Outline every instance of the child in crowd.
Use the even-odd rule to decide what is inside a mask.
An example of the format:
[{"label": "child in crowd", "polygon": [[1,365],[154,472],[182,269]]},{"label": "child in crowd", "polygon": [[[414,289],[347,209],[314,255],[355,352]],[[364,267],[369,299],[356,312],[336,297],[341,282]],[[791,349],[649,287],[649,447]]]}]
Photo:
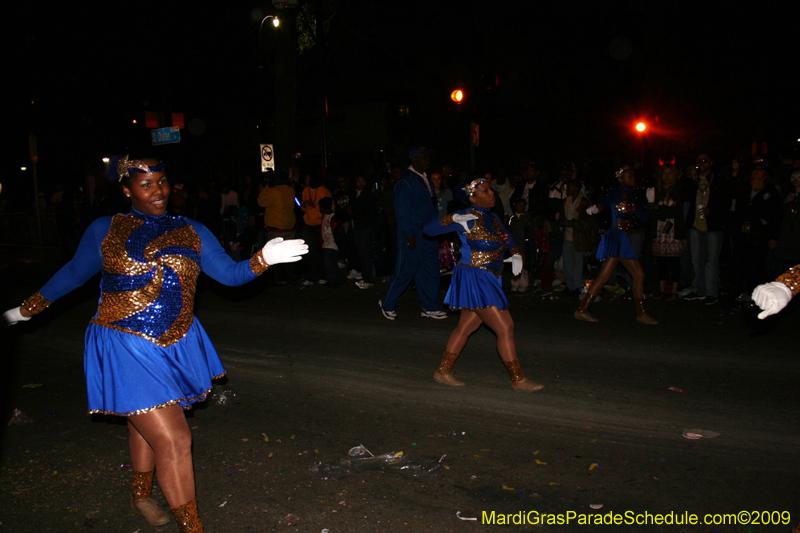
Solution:
[{"label": "child in crowd", "polygon": [[323,260],[325,274],[329,285],[333,287],[341,285],[345,282],[345,277],[341,272],[337,261],[339,248],[334,238],[334,231],[339,224],[333,211],[333,201],[331,197],[324,197],[317,202],[322,215],[321,228],[321,233]]}]

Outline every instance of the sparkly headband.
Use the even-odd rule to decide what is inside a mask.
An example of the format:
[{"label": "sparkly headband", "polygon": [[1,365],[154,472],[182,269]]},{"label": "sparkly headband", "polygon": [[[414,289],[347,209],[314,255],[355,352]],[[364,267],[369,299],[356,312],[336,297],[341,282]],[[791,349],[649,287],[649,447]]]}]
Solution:
[{"label": "sparkly headband", "polygon": [[486,182],[485,178],[477,178],[464,187],[465,192],[467,192],[468,196],[472,196],[476,192],[476,188],[482,183]]},{"label": "sparkly headband", "polygon": [[123,177],[130,177],[130,172],[151,174],[155,172],[160,172],[165,170],[164,163],[160,162],[154,166],[148,166],[144,161],[138,160],[129,160],[127,154],[124,158],[119,160],[117,167],[119,177],[119,181],[121,181]]},{"label": "sparkly headband", "polygon": [[623,175],[625,171],[631,170],[631,167],[626,165],[617,170],[615,174],[618,179]]}]

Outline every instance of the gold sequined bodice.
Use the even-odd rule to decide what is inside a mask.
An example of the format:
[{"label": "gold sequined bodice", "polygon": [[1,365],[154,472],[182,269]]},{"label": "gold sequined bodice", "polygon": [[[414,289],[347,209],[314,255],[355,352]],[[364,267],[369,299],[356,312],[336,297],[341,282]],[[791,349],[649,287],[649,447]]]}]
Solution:
[{"label": "gold sequined bodice", "polygon": [[187,332],[193,321],[193,304],[197,278],[200,272],[201,239],[185,218],[168,216],[152,217],[136,214],[114,216],[109,231],[102,243],[102,294],[97,314],[92,323],[141,336],[161,346],[168,346],[180,340]]}]

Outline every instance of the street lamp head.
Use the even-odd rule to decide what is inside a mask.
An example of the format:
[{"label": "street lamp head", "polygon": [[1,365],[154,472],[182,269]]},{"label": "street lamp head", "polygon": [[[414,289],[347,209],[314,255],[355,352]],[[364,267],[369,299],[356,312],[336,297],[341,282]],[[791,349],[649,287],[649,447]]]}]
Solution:
[{"label": "street lamp head", "polygon": [[451,100],[459,104],[463,101],[464,95],[462,90],[458,89],[455,89],[451,94]]},{"label": "street lamp head", "polygon": [[266,15],[262,20],[260,26],[262,28],[265,21],[269,19],[272,19],[272,24],[275,28],[279,27],[280,23],[280,19],[276,16],[272,15]]},{"label": "street lamp head", "polygon": [[635,127],[638,132],[644,132],[646,129],[646,124],[643,122],[638,122]]}]

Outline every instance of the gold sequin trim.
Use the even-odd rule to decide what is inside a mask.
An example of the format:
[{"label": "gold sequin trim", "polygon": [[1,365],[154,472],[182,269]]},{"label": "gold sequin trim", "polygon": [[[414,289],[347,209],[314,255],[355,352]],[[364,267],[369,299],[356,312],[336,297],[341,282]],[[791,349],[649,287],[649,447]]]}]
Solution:
[{"label": "gold sequin trim", "polygon": [[800,292],[800,265],[796,265],[780,276],[775,280],[787,286],[790,290],[793,296],[797,296]]},{"label": "gold sequin trim", "polygon": [[144,472],[134,471],[132,483],[131,493],[134,501],[140,501],[149,498],[151,495],[154,471]]},{"label": "gold sequin trim", "polygon": [[632,221],[625,219],[618,219],[617,222],[617,228],[627,233],[628,231],[632,226]]},{"label": "gold sequin trim", "polygon": [[[185,401],[189,403],[183,408],[186,410],[190,410],[193,403],[204,401],[207,395],[212,391],[211,387],[203,393],[197,396],[189,398],[181,398],[143,409],[129,412],[120,412],[101,410],[102,409],[89,410],[89,414],[98,414],[129,417],[143,414],[162,408],[177,404]],[[225,376],[226,372],[212,378],[214,380]]]},{"label": "gold sequin trim", "polygon": [[252,272],[256,275],[260,275],[264,273],[270,266],[264,259],[261,251],[260,250],[251,257],[250,262],[250,267]]},{"label": "gold sequin trim", "polygon": [[22,303],[21,307],[27,310],[31,315],[35,315],[41,312],[49,306],[51,302],[47,300],[38,292],[36,292]]},{"label": "gold sequin trim", "polygon": [[197,508],[196,499],[192,499],[191,501],[177,508],[170,509],[178,523],[180,533],[204,533],[203,525],[199,517]]},{"label": "gold sequin trim", "polygon": [[511,378],[512,383],[517,383],[522,381],[526,378],[524,372],[522,369],[518,358],[510,362],[504,362],[507,369]]},{"label": "gold sequin trim", "polygon": [[[489,306],[469,307],[456,307],[450,306],[451,311],[452,310],[466,310],[475,311],[484,309],[488,309],[494,307],[498,307],[495,305],[487,305]],[[507,311],[507,308],[501,309],[498,308],[499,311]]]},{"label": "gold sequin trim", "polygon": [[499,242],[507,241],[507,236],[503,233],[501,223],[495,217],[493,224],[494,233],[489,231],[484,222],[482,213],[476,209],[473,209],[468,212],[478,217],[474,222],[475,224],[468,235],[469,240],[479,240]]},{"label": "gold sequin trim", "polygon": [[440,222],[443,227],[454,223],[453,216],[452,214],[448,214],[441,218]]}]

